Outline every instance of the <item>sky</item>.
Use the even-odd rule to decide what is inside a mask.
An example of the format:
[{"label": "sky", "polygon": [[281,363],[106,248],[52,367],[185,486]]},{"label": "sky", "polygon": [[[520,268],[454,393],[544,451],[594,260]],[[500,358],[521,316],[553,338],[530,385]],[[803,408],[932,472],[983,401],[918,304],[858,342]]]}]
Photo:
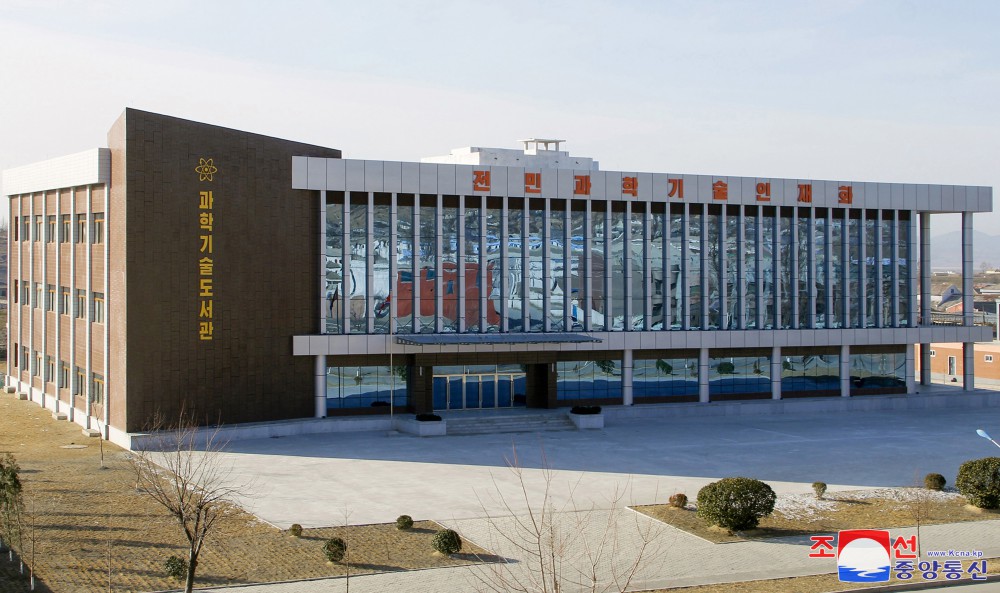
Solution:
[{"label": "sky", "polygon": [[[0,0],[0,170],[105,145],[110,124],[129,107],[340,149],[346,158],[413,161],[464,146],[519,147],[518,138],[557,137],[571,154],[599,159],[602,169],[725,175],[997,186],[1000,181],[1000,59],[1000,2],[803,1],[535,1],[236,1]],[[1000,235],[1000,213],[975,216],[976,230]],[[934,234],[959,229],[958,216],[934,217]]]}]

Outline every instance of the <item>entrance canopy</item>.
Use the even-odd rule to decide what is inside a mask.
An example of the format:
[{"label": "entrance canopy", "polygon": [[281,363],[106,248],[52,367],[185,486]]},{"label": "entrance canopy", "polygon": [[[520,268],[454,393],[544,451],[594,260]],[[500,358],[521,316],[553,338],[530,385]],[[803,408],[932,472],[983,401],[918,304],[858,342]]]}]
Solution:
[{"label": "entrance canopy", "polygon": [[405,334],[396,336],[397,343],[411,345],[468,345],[501,344],[563,343],[599,343],[603,340],[585,334],[573,333],[472,333],[422,334]]}]

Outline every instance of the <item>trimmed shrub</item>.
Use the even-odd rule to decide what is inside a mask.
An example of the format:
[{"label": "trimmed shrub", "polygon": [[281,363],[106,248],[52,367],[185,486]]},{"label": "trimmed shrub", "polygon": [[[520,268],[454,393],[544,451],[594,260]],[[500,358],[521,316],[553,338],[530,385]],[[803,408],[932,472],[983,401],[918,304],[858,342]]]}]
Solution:
[{"label": "trimmed shrub", "polygon": [[710,523],[732,531],[752,529],[758,525],[760,519],[773,511],[777,495],[770,486],[759,480],[743,477],[731,477],[714,482],[702,488],[697,495],[697,515]]},{"label": "trimmed shrub", "polygon": [[966,498],[971,505],[986,509],[995,509],[1000,507],[1000,457],[988,457],[980,459],[967,461],[960,466],[955,484],[960,493]]},{"label": "trimmed shrub", "polygon": [[817,481],[812,484],[812,488],[817,499],[822,499],[824,495],[827,490],[827,484],[823,482]]},{"label": "trimmed shrub", "polygon": [[346,552],[347,546],[346,542],[337,536],[326,541],[323,547],[323,551],[328,560],[332,562],[340,562],[344,557]]},{"label": "trimmed shrub", "polygon": [[421,414],[416,414],[415,419],[422,422],[431,421],[441,421],[442,419],[440,416],[432,413],[419,413]]},{"label": "trimmed shrub", "polygon": [[297,537],[301,537],[303,529],[300,524],[295,523],[291,525],[288,531],[291,536]]},{"label": "trimmed shrub", "polygon": [[170,556],[165,563],[165,569],[168,576],[177,580],[183,580],[187,577],[188,565],[185,559],[175,556]]},{"label": "trimmed shrub", "polygon": [[718,374],[723,375],[727,375],[735,374],[735,365],[728,361],[722,361],[717,366],[717,370]]},{"label": "trimmed shrub", "polygon": [[601,406],[578,406],[580,405],[571,407],[570,413],[580,415],[595,415],[601,413]]},{"label": "trimmed shrub", "polygon": [[403,514],[399,516],[396,520],[396,528],[399,530],[408,530],[412,528],[413,524],[413,519],[408,515]]},{"label": "trimmed shrub", "polygon": [[936,473],[928,473],[924,479],[924,484],[926,489],[938,491],[943,490],[946,484],[946,480],[943,475]]},{"label": "trimmed shrub", "polygon": [[433,548],[440,553],[447,555],[455,554],[461,550],[462,544],[460,536],[453,530],[447,528],[436,533],[432,541]]},{"label": "trimmed shrub", "polygon": [[688,500],[687,496],[682,493],[675,493],[669,497],[669,506],[677,508],[682,508],[686,507]]}]

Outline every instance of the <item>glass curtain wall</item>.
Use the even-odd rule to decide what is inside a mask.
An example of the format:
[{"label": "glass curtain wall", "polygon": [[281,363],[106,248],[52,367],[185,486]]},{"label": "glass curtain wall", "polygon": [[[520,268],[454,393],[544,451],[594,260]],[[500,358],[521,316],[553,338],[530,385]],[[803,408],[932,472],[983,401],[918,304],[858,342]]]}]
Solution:
[{"label": "glass curtain wall", "polygon": [[669,230],[665,204],[651,204],[651,210],[649,236],[649,259],[651,282],[651,296],[650,327],[654,330],[669,329],[668,321],[670,292],[669,277]]},{"label": "glass curtain wall", "polygon": [[367,194],[352,194],[350,200],[350,264],[349,269],[344,271],[348,299],[348,310],[350,322],[350,334],[363,334],[368,333],[368,317],[370,310],[368,298],[368,263],[367,259],[369,246],[368,217],[369,208]]},{"label": "glass curtain wall", "polygon": [[485,290],[487,295],[486,304],[486,328],[488,332],[497,332],[501,330],[501,321],[500,312],[503,308],[503,293],[505,286],[505,269],[502,261],[503,239],[505,233],[503,228],[502,203],[500,198],[487,198],[485,252]]},{"label": "glass curtain wall", "polygon": [[637,399],[687,396],[696,398],[698,394],[698,360],[695,354],[685,357],[677,357],[645,360],[636,358],[633,362],[633,397]]},{"label": "glass curtain wall", "polygon": [[326,237],[325,294],[327,315],[325,333],[338,334],[343,332],[343,305],[347,298],[344,288],[343,260],[344,256],[344,199],[342,194],[338,196],[328,195],[326,207]]},{"label": "glass curtain wall", "polygon": [[526,312],[525,306],[526,262],[526,252],[524,248],[524,200],[519,198],[509,198],[508,203],[508,212],[507,269],[503,271],[506,279],[505,294],[509,332],[520,332],[525,331],[523,320]]},{"label": "glass curtain wall", "polygon": [[418,332],[434,332],[436,328],[436,319],[437,315],[435,294],[437,277],[437,219],[436,196],[421,196],[419,212],[419,234],[418,271],[419,293]]},{"label": "glass curtain wall", "polygon": [[373,327],[374,334],[388,333],[389,325],[391,304],[390,289],[390,278],[394,271],[390,268],[391,238],[391,227],[390,212],[391,208],[390,195],[386,194],[376,194],[374,198],[373,211],[373,233],[368,241],[371,249],[372,284],[368,293],[368,300],[372,305]]},{"label": "glass curtain wall", "polygon": [[397,199],[397,239],[396,266],[392,273],[395,278],[395,284],[392,289],[392,298],[396,303],[396,326],[395,333],[412,333],[414,329],[414,297],[416,293],[415,288],[415,252],[413,216],[414,212],[414,199],[412,195],[399,195]]},{"label": "glass curtain wall", "polygon": [[570,225],[570,232],[571,236],[570,247],[570,314],[569,321],[572,331],[582,330],[583,326],[586,306],[588,302],[589,292],[586,275],[588,255],[586,251],[585,237],[587,236],[586,219],[586,202],[579,200],[575,200],[571,202]]},{"label": "glass curtain wall", "polygon": [[606,228],[605,209],[606,203],[600,202],[592,202],[590,238],[590,254],[592,275],[589,280],[590,294],[590,304],[588,314],[591,320],[590,326],[592,331],[603,331],[608,329],[605,284],[604,280],[607,263],[606,241],[605,232]]},{"label": "glass curtain wall", "polygon": [[652,247],[651,239],[645,226],[645,213],[647,204],[641,203],[631,203],[629,250],[631,276],[630,293],[631,308],[626,330],[642,331],[645,327],[646,289],[646,270],[649,266],[648,255]]},{"label": "glass curtain wall", "polygon": [[610,242],[609,246],[612,282],[607,286],[610,291],[609,319],[611,331],[622,331],[626,330],[625,306],[627,285],[623,280],[626,276],[626,259],[630,246],[626,241],[625,235],[626,223],[625,202],[611,202],[611,220],[607,235]]}]

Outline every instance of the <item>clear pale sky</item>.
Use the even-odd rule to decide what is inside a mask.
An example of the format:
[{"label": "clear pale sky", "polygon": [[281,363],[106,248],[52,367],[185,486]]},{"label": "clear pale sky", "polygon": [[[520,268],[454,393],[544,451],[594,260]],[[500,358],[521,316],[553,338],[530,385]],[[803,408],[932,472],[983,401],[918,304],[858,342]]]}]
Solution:
[{"label": "clear pale sky", "polygon": [[[106,131],[126,106],[341,149],[348,158],[416,160],[462,146],[517,147],[516,139],[532,136],[564,138],[571,153],[598,159],[603,169],[898,182],[1000,186],[1000,2],[792,1],[759,2],[517,1],[188,2],[0,0],[0,170],[106,144]],[[976,216],[976,229],[1000,235],[1000,213]],[[958,228],[957,216],[935,217],[935,234]]]}]

